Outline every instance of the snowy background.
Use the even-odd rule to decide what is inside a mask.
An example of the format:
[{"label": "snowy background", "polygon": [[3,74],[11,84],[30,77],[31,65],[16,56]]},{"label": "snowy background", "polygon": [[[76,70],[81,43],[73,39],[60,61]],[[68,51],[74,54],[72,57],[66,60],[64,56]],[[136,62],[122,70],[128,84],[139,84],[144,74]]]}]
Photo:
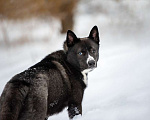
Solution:
[{"label": "snowy background", "polygon": [[[74,30],[77,36],[82,37],[88,36],[91,29],[94,25],[98,26],[100,33],[100,58],[98,64],[98,68],[93,71],[89,74],[88,86],[85,92],[83,103],[83,116],[78,120],[150,120],[150,44],[150,4],[150,0],[110,0],[106,1],[100,0],[81,0],[76,8],[74,20],[75,21]],[[61,28],[60,25],[60,21],[54,18],[48,18],[50,19],[40,20],[34,19],[22,22],[20,21],[15,22],[11,21],[0,21],[0,95],[4,87],[8,80],[16,74],[26,69],[39,61],[51,52],[62,49],[62,45],[66,35],[59,32]],[[49,120],[67,120],[68,118],[66,108],[63,112],[49,118]],[[4,42],[3,39],[10,40]],[[26,39],[30,42],[25,42]],[[18,42],[20,38],[22,41]]]}]

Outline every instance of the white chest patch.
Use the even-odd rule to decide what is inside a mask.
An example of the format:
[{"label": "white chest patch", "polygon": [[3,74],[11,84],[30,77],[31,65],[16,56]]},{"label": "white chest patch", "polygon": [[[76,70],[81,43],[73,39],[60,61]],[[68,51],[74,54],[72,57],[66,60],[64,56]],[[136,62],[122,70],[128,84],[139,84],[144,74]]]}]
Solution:
[{"label": "white chest patch", "polygon": [[93,70],[94,69],[86,69],[81,72],[83,76],[83,82],[86,84],[84,85],[88,85],[88,78],[87,73]]}]

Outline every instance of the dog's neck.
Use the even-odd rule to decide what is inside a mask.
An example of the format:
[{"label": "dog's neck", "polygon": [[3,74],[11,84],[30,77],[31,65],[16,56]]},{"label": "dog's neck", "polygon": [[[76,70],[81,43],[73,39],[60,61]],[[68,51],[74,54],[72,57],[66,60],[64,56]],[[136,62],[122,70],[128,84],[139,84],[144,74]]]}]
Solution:
[{"label": "dog's neck", "polygon": [[88,85],[88,74],[83,71],[82,73],[83,77],[83,81],[86,86]]},{"label": "dog's neck", "polygon": [[83,81],[86,86],[88,85],[88,73],[94,69],[86,69],[81,72],[83,76]]}]

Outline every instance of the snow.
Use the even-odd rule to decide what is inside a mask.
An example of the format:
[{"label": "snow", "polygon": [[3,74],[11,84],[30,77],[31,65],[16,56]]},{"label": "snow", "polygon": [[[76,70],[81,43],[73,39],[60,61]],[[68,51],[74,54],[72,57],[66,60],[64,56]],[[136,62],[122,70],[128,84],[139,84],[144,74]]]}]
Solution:
[{"label": "snow", "polygon": [[56,107],[54,106],[58,104],[58,100],[55,100],[55,101],[49,104],[49,108],[52,107]]},{"label": "snow", "polygon": [[[149,73],[150,69],[150,40],[149,42],[150,34],[150,26],[149,22],[150,18],[149,12],[150,8],[150,2],[147,0],[130,1],[130,0],[123,1],[118,3],[114,1],[107,1],[103,2],[102,0],[87,0],[87,4],[84,4],[85,0],[81,0],[79,4],[76,11],[75,20],[75,27],[73,31],[80,37],[84,37],[88,35],[91,29],[95,25],[97,25],[100,31],[100,36],[101,40],[100,45],[100,56],[98,64],[96,69],[89,73],[88,80],[88,86],[85,92],[83,101],[82,105],[83,109],[83,115],[78,120],[143,120],[150,120],[150,114],[149,116],[150,106],[150,77]],[[60,25],[59,21],[53,20],[52,24],[48,23],[48,21],[36,21],[34,22],[39,25],[33,25],[29,35],[35,42],[28,43],[15,47],[7,47],[0,44],[0,95],[6,83],[11,77],[20,72],[26,69],[39,61],[43,58],[48,54],[56,50],[62,49],[62,45],[64,40],[65,40],[66,36],[58,33],[58,29],[60,29]],[[8,28],[7,29],[10,40],[13,41],[17,38],[15,37],[22,35],[21,31],[22,25],[18,22],[15,29],[12,22],[6,22],[5,25],[7,24]],[[68,119],[67,107],[64,111],[56,115],[51,116],[48,120],[57,120],[61,119],[63,120]],[[29,26],[34,23],[32,20],[30,23],[23,23]],[[39,40],[44,38],[49,40],[45,41]],[[9,33],[12,28],[14,34]],[[0,41],[4,38],[1,36]],[[29,28],[24,29],[27,31]],[[36,27],[36,30],[33,28]]]}]

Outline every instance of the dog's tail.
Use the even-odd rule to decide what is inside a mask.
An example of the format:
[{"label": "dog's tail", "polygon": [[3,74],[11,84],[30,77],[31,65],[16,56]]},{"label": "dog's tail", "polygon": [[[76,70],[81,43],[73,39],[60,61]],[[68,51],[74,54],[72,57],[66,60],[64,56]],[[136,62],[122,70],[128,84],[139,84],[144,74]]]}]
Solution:
[{"label": "dog's tail", "polygon": [[26,83],[26,82],[18,80],[15,80],[8,82],[5,87],[0,99],[0,120],[17,120],[19,116],[20,111],[22,107],[26,96],[27,96],[29,89],[29,84]]}]

